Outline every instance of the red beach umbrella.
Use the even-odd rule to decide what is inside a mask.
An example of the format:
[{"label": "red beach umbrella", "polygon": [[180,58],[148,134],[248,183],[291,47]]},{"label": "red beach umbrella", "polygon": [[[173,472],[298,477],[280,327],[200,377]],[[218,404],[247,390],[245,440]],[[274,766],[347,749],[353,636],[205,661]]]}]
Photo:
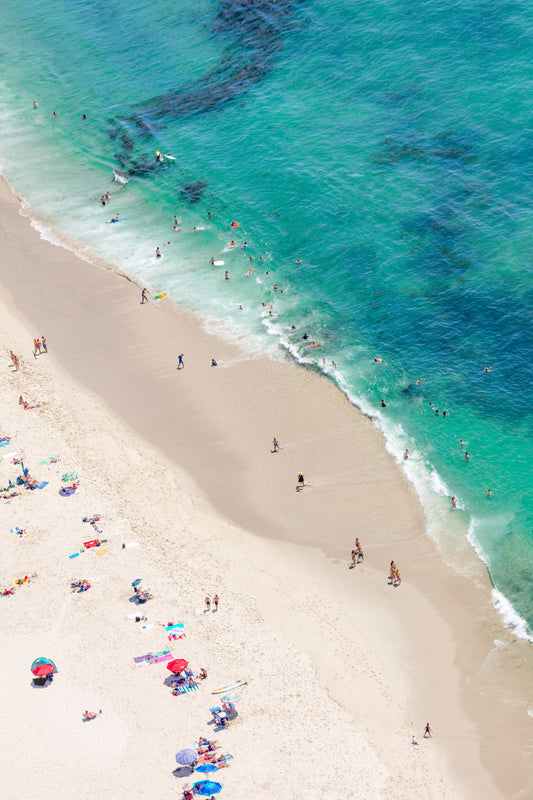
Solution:
[{"label": "red beach umbrella", "polygon": [[167,669],[174,673],[178,673],[184,670],[188,666],[189,662],[183,659],[174,659],[167,664]]},{"label": "red beach umbrella", "polygon": [[54,664],[44,663],[40,664],[33,668],[32,673],[37,677],[43,677],[52,674],[55,670]]}]

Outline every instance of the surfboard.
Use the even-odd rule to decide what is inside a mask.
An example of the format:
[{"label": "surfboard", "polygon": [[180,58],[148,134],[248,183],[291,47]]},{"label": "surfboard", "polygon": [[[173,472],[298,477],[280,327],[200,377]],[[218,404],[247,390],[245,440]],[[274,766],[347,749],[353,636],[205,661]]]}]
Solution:
[{"label": "surfboard", "polygon": [[247,684],[247,679],[240,679],[228,684],[227,684],[212,691],[212,694],[224,693],[228,691]]},{"label": "surfboard", "polygon": [[155,296],[154,295],[154,299],[160,299],[168,295],[167,294],[166,292],[162,293],[161,293]]},{"label": "surfboard", "polygon": [[165,158],[166,158],[170,160],[175,161],[176,159],[177,158],[169,154],[163,154]]},{"label": "surfboard", "polygon": [[119,222],[124,221],[128,218],[121,218],[117,220],[105,220],[106,224],[110,224]]},{"label": "surfboard", "polygon": [[225,262],[222,260],[218,260],[213,262],[213,265],[217,266],[221,266],[224,265]]}]

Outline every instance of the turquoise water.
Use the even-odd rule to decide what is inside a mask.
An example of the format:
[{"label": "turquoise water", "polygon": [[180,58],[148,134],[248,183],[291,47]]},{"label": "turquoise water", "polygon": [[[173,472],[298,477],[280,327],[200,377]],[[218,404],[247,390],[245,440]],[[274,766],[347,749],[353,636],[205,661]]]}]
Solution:
[{"label": "turquoise water", "polygon": [[[219,3],[209,0],[176,6],[163,0],[91,2],[27,0],[23,7],[5,8],[0,36],[3,81],[0,86],[0,167],[30,205],[31,213],[85,254],[95,253],[115,263],[155,291],[164,291],[204,316],[210,326],[254,351],[289,352],[294,358],[326,371],[357,404],[376,418],[399,461],[406,446],[411,454],[404,466],[420,492],[434,537],[459,551],[468,537],[487,563],[496,589],[493,599],[520,636],[533,629],[532,416],[529,397],[533,376],[531,327],[533,291],[530,175],[533,149],[529,136],[532,28],[530,3],[416,0],[407,7],[384,2],[262,0]],[[159,168],[153,161],[156,149],[176,157]],[[113,167],[130,174],[127,184],[113,183]],[[103,223],[117,212],[128,220],[116,226]],[[183,187],[201,184],[196,203]],[[106,190],[112,197],[105,209],[98,200]],[[173,231],[175,213],[181,230]]]}]

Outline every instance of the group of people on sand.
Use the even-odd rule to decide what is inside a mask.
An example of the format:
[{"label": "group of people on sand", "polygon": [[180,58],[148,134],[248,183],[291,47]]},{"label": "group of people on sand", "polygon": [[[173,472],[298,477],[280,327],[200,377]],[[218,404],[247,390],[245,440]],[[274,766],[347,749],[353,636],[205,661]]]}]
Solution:
[{"label": "group of people on sand", "polygon": [[34,338],[34,351],[33,349],[34,356],[47,353],[47,340],[43,335],[41,339]]},{"label": "group of people on sand", "polygon": [[21,394],[19,397],[19,405],[22,405],[25,411],[26,410],[35,408],[40,407],[40,404],[36,403],[29,403],[31,402],[25,400]]},{"label": "group of people on sand", "polygon": [[351,568],[355,567],[358,563],[364,562],[364,554],[360,542],[359,538],[356,538],[355,545],[354,549],[351,552],[351,557],[352,561]]}]

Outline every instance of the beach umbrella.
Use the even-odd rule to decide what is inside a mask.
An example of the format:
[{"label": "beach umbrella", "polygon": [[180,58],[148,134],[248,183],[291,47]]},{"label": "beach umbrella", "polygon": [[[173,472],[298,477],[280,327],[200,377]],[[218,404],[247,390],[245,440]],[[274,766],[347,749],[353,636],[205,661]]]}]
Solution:
[{"label": "beach umbrella", "polygon": [[216,794],[220,792],[222,788],[222,784],[212,781],[206,780],[195,784],[197,792],[198,794],[206,796]]},{"label": "beach umbrella", "polygon": [[131,583],[132,587],[135,587],[142,583],[142,579],[136,579]]},{"label": "beach umbrella", "polygon": [[208,763],[204,763],[197,767],[196,770],[198,772],[207,773],[211,772],[218,771],[218,769],[214,764]]},{"label": "beach umbrella", "polygon": [[240,699],[240,695],[239,695],[235,692],[231,692],[222,697],[222,700],[225,702],[232,703],[237,701]]},{"label": "beach umbrella", "polygon": [[174,659],[167,664],[167,669],[174,673],[178,673],[184,670],[188,666],[189,662],[183,659]]},{"label": "beach umbrella", "polygon": [[177,753],[175,757],[177,763],[182,766],[190,766],[194,764],[197,760],[198,756],[196,751],[191,748],[185,748]]},{"label": "beach umbrella", "polygon": [[77,472],[68,472],[64,474],[63,474],[61,478],[62,482],[67,483],[75,481],[79,479],[79,476]]},{"label": "beach umbrella", "polygon": [[40,657],[35,659],[31,666],[31,671],[33,672],[35,667],[44,664],[50,665],[53,667],[53,671],[57,673],[57,667],[51,659],[44,657]]},{"label": "beach umbrella", "polygon": [[51,664],[47,664],[45,663],[37,665],[33,670],[32,668],[32,673],[37,677],[42,677],[47,676],[55,672],[55,667]]}]

